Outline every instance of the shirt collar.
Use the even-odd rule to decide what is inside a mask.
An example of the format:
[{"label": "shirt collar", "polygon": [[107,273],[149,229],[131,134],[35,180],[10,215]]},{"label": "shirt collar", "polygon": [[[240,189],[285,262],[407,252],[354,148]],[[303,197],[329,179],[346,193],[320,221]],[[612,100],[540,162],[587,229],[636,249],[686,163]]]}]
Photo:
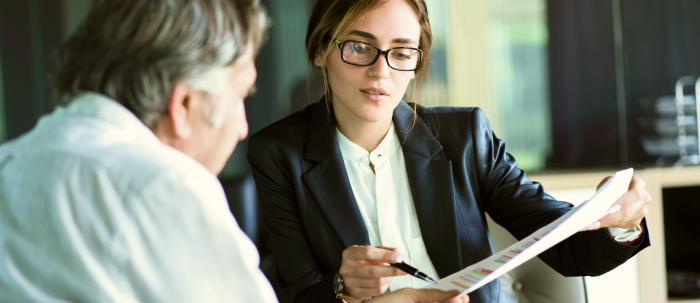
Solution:
[{"label": "shirt collar", "polygon": [[366,164],[370,163],[370,157],[372,163],[376,165],[385,161],[391,157],[396,152],[400,146],[399,138],[396,134],[393,122],[392,123],[389,130],[384,138],[373,152],[368,152],[363,148],[348,139],[336,128],[336,132],[340,149],[343,157],[349,160]]},{"label": "shirt collar", "polygon": [[130,111],[122,105],[106,96],[92,92],[81,92],[71,98],[67,106],[58,108],[56,113],[83,116],[93,118],[109,123],[129,134],[133,138],[140,142],[149,143],[162,143],[148,127]]}]

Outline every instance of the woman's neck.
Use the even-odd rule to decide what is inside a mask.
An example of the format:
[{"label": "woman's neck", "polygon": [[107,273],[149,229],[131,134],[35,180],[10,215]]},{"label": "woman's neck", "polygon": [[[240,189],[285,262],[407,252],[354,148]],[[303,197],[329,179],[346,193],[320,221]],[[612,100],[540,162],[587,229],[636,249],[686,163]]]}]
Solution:
[{"label": "woman's neck", "polygon": [[391,118],[376,122],[358,121],[343,121],[346,120],[336,114],[337,127],[340,132],[348,139],[369,152],[372,152],[381,142],[386,136],[391,126],[392,120]]}]

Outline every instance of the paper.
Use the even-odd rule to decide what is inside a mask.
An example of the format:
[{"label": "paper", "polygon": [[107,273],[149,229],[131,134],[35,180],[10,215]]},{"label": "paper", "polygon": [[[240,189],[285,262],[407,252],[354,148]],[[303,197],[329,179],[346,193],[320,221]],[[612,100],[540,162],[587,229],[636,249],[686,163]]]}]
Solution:
[{"label": "paper", "polygon": [[520,241],[482,261],[472,265],[460,271],[439,280],[437,284],[429,285],[423,288],[435,288],[447,291],[452,290],[459,290],[461,295],[470,293],[484,285],[492,281],[590,225],[605,216],[610,208],[628,189],[633,173],[633,168],[619,171],[610,179],[588,200],[553,222],[541,228],[532,234]]}]

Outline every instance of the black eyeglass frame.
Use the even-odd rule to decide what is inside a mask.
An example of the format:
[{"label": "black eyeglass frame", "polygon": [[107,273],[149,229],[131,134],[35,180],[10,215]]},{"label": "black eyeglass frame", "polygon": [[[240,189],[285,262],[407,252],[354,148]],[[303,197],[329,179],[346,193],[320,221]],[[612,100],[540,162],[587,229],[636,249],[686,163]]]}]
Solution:
[{"label": "black eyeglass frame", "polygon": [[[346,40],[342,42],[338,41],[334,44],[340,49],[341,60],[345,63],[356,66],[372,66],[383,53],[388,66],[393,69],[399,71],[415,71],[419,69],[422,63],[423,54],[422,50],[418,48],[408,47],[399,47],[391,48],[387,50],[382,50],[375,46],[369,43],[359,41],[351,40]],[[374,47],[378,52],[374,59],[370,63],[366,64],[358,64],[349,62],[345,60],[344,55],[343,49],[344,45],[349,42],[360,43]],[[393,67],[389,62],[388,57],[388,53],[396,49],[407,49],[418,50],[419,54],[418,62],[415,68],[406,70]]]}]

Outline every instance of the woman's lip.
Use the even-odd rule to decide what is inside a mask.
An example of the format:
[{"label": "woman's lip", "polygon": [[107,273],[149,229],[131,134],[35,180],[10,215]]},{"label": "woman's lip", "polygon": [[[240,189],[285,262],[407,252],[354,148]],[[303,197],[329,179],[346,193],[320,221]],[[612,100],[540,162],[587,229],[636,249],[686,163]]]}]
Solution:
[{"label": "woman's lip", "polygon": [[382,95],[372,94],[362,90],[361,93],[368,99],[374,101],[382,101],[388,99],[389,96],[387,95]]},{"label": "woman's lip", "polygon": [[383,95],[388,95],[388,92],[385,90],[379,87],[369,87],[367,88],[361,89],[361,91],[366,92],[372,92],[377,93]]}]

